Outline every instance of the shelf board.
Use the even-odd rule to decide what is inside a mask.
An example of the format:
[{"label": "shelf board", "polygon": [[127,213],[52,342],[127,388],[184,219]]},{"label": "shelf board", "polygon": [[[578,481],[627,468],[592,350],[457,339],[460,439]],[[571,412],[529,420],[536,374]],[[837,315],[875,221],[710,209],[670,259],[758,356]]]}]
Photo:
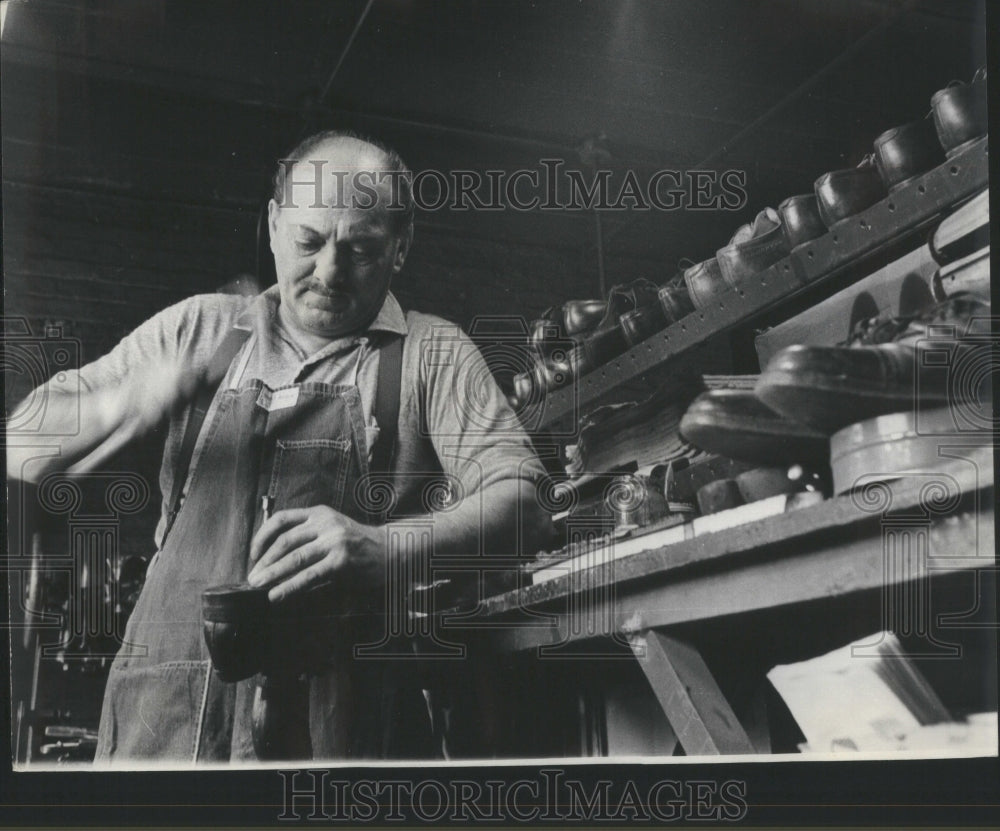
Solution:
[{"label": "shelf board", "polygon": [[[840,496],[809,507],[638,553],[595,567],[483,599],[474,614],[442,615],[443,630],[479,630],[501,651],[533,648],[556,642],[613,634],[629,629],[671,625],[876,590],[911,580],[919,572],[935,578],[960,571],[994,570],[994,482],[991,449],[968,446],[968,458],[944,465],[914,480],[908,477],[878,487],[875,499]],[[915,545],[889,576],[886,571],[886,528],[924,535],[927,547],[923,565],[905,558],[922,556]],[[944,486],[954,499],[947,511],[939,511],[929,481]],[[589,631],[592,618],[599,619],[601,632]],[[584,617],[589,626],[577,626]]]}]

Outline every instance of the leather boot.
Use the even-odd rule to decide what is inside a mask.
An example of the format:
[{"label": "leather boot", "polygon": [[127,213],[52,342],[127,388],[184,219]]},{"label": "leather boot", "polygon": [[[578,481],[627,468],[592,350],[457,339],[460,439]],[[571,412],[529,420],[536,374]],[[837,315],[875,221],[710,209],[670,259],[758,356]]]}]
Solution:
[{"label": "leather boot", "polygon": [[778,212],[781,218],[782,232],[789,250],[824,235],[827,229],[820,215],[815,193],[790,196],[778,205]]},{"label": "leather boot", "polygon": [[838,222],[864,210],[885,197],[887,192],[882,180],[872,162],[867,158],[857,167],[828,172],[816,180],[814,187],[821,217],[827,228],[831,228]]},{"label": "leather boot", "polygon": [[825,462],[829,455],[829,443],[825,434],[779,415],[761,402],[752,390],[716,389],[701,394],[690,405],[681,420],[679,430],[682,437],[693,445],[708,452],[743,461],[772,465],[789,465],[799,463]]},{"label": "leather boot", "polygon": [[621,322],[622,316],[639,309],[658,305],[658,287],[648,279],[641,278],[628,283],[614,286],[609,293],[605,315],[594,331],[585,338],[586,362],[591,369],[608,362],[626,351],[630,346]]},{"label": "leather boot", "polygon": [[989,333],[990,304],[974,295],[956,295],[911,318],[890,318],[868,322],[858,327],[848,346],[790,346],[775,354],[759,378],[755,388],[756,396],[774,411],[828,434],[854,423],[888,413],[909,411],[928,406],[952,406],[958,416],[972,420],[991,417],[991,374],[996,368],[996,351]]},{"label": "leather boot", "polygon": [[957,83],[936,92],[931,99],[931,104],[935,128],[941,145],[949,158],[961,152],[971,143],[988,132],[987,89],[986,70],[979,70],[971,84]]},{"label": "leather boot", "polygon": [[874,145],[876,166],[883,182],[890,192],[904,186],[915,177],[932,169],[945,160],[932,120],[924,118],[886,131],[876,138]]},{"label": "leather boot", "polygon": [[689,296],[696,309],[703,309],[711,305],[719,295],[727,291],[728,287],[723,276],[717,257],[713,257],[688,268],[684,273],[684,280],[687,287]]},{"label": "leather boot", "polygon": [[659,302],[669,323],[679,321],[695,310],[683,273],[679,273],[669,280],[658,292]]},{"label": "leather boot", "polygon": [[666,327],[669,322],[658,299],[657,302],[623,314],[620,318],[620,324],[627,343],[631,347],[640,343]]},{"label": "leather boot", "polygon": [[567,337],[575,337],[586,333],[595,329],[604,317],[607,311],[607,301],[601,300],[572,300],[564,304],[562,308],[563,330]]},{"label": "leather boot", "polygon": [[702,515],[708,515],[731,509],[746,503],[734,479],[719,479],[708,483],[699,488],[696,495],[699,510]]},{"label": "leather boot", "polygon": [[728,245],[718,250],[716,255],[726,284],[734,289],[747,278],[777,262],[790,252],[782,232],[780,215],[772,208],[764,208],[749,227],[749,236],[744,230],[747,226],[741,228]]}]

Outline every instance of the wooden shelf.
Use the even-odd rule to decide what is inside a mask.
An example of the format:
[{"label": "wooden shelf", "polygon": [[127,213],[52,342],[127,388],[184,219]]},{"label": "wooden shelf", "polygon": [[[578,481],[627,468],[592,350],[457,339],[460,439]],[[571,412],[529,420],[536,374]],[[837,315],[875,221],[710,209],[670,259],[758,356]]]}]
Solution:
[{"label": "wooden shelf", "polygon": [[[922,573],[936,575],[994,567],[994,480],[991,448],[977,447],[971,440],[962,458],[921,475],[874,487],[866,496],[841,496],[806,508],[642,552],[612,562],[485,599],[472,614],[441,613],[440,632],[480,630],[493,650],[515,651],[594,637],[616,637],[638,628],[664,627],[887,587]],[[927,534],[926,564],[909,563],[887,578],[883,534],[898,519],[911,531]]]},{"label": "wooden shelf", "polygon": [[567,386],[545,396],[532,420],[539,432],[548,431],[559,434],[574,430],[578,415],[608,400],[619,387],[648,375],[668,372],[672,361],[713,336],[725,332],[785,300],[806,287],[824,281],[899,243],[928,225],[950,207],[988,186],[988,137],[983,137],[952,159],[922,175],[863,212],[838,223],[823,236],[794,249],[789,256],[747,280],[744,284],[719,296],[715,307],[698,310]]}]

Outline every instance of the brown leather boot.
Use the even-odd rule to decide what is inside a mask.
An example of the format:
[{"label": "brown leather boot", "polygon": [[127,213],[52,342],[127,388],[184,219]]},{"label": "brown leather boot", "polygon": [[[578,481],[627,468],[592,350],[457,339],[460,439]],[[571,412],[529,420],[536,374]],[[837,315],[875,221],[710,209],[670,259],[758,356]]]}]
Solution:
[{"label": "brown leather boot", "polygon": [[998,365],[995,340],[990,333],[990,304],[972,294],[956,295],[911,318],[884,318],[859,325],[847,346],[790,346],[776,353],[760,376],[754,390],[758,398],[777,413],[828,434],[854,423],[888,413],[912,411],[929,406],[949,406],[967,421],[980,421],[992,419],[992,376]]}]

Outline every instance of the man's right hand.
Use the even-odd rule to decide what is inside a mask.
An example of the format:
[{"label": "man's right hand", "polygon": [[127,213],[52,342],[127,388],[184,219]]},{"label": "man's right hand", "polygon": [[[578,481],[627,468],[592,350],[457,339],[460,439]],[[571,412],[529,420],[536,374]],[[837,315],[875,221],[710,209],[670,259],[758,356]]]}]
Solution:
[{"label": "man's right hand", "polygon": [[[7,477],[36,483],[47,473],[57,470],[87,472],[97,468],[129,442],[153,431],[175,408],[187,406],[202,379],[187,366],[178,362],[171,365],[139,368],[118,385],[88,391],[81,386],[51,381],[38,388],[12,414],[7,423],[16,425],[21,411],[29,405],[38,409],[41,415],[26,430],[10,429],[7,434]],[[38,396],[42,396],[42,407],[38,405]]]}]

